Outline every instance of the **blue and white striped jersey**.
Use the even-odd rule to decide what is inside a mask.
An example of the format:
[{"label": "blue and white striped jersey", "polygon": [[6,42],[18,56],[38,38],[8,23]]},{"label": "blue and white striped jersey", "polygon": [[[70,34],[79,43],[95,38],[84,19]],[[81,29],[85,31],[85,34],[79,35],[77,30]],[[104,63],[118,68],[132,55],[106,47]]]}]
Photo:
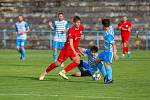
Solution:
[{"label": "blue and white striped jersey", "polygon": [[98,53],[94,53],[96,54],[94,55],[91,54],[91,50],[89,49],[85,49],[84,53],[87,54],[88,58],[88,62],[92,68],[96,71],[97,71],[97,65],[95,63],[96,58],[98,57]]},{"label": "blue and white striped jersey", "polygon": [[69,28],[69,25],[67,21],[63,21],[57,20],[58,21],[54,21],[54,23],[52,25],[53,29],[55,30],[54,41],[65,42],[66,42],[67,35],[65,31],[66,30],[70,29]]},{"label": "blue and white striped jersey", "polygon": [[114,30],[112,26],[110,26],[109,30],[105,31],[103,31],[104,45],[104,51],[107,52],[112,52],[113,50],[113,44],[115,41]]},{"label": "blue and white striped jersey", "polygon": [[27,34],[21,34],[21,32],[23,32],[29,29],[29,24],[27,22],[23,21],[21,22],[17,22],[15,25],[16,31],[18,31],[17,38],[18,39],[27,39]]}]

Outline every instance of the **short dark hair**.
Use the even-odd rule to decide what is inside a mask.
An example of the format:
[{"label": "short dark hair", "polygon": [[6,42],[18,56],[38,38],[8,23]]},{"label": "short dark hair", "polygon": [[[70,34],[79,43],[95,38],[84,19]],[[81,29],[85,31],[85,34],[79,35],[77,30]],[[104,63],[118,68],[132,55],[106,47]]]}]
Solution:
[{"label": "short dark hair", "polygon": [[18,17],[21,16],[24,20],[25,17],[23,15],[18,15]]},{"label": "short dark hair", "polygon": [[95,46],[91,46],[90,50],[96,52],[98,52],[98,47],[94,45]]},{"label": "short dark hair", "polygon": [[64,13],[63,12],[59,12],[58,15],[64,15]]},{"label": "short dark hair", "polygon": [[76,16],[73,18],[73,22],[81,21],[81,20],[79,16]]},{"label": "short dark hair", "polygon": [[108,19],[102,19],[102,25],[105,27],[109,27],[110,25],[110,20]]}]

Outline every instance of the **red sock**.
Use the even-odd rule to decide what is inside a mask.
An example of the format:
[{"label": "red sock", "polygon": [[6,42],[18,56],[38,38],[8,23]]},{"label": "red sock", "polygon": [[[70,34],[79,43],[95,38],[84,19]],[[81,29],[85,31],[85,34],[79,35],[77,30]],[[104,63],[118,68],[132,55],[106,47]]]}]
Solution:
[{"label": "red sock", "polygon": [[77,66],[79,65],[79,63],[73,62],[71,63],[64,69],[66,73],[67,72],[71,70]]},{"label": "red sock", "polygon": [[57,67],[55,63],[53,63],[48,67],[47,67],[46,71],[47,73],[51,71],[52,70]]},{"label": "red sock", "polygon": [[123,54],[126,54],[126,47],[123,47]]}]

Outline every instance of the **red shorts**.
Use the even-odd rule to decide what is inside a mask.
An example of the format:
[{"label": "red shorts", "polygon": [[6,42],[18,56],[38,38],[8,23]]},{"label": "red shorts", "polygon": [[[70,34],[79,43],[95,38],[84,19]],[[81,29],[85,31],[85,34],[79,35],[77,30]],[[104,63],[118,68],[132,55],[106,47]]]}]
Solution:
[{"label": "red shorts", "polygon": [[69,56],[72,60],[75,56],[72,50],[70,49],[66,49],[68,48],[63,47],[59,54],[57,61],[62,62],[64,62]]},{"label": "red shorts", "polygon": [[124,42],[128,42],[130,37],[130,32],[122,32],[121,35],[122,40],[123,44]]}]

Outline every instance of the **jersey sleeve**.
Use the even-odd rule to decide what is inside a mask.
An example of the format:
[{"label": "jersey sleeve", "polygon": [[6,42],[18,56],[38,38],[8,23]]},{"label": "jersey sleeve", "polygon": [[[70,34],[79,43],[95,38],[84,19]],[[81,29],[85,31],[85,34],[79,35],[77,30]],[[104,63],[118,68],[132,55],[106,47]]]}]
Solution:
[{"label": "jersey sleeve", "polygon": [[99,59],[103,58],[104,54],[104,52],[100,52],[100,54],[99,52],[97,58],[101,58]]},{"label": "jersey sleeve", "polygon": [[122,24],[123,23],[119,22],[117,28],[119,28]]},{"label": "jersey sleeve", "polygon": [[87,47],[84,51],[85,55],[86,54],[90,53],[90,49],[87,49]]},{"label": "jersey sleeve", "polygon": [[85,30],[84,29],[83,25],[81,25],[81,31]]},{"label": "jersey sleeve", "polygon": [[129,26],[132,27],[132,22],[129,22]]},{"label": "jersey sleeve", "polygon": [[56,24],[55,20],[52,24],[52,29],[55,29],[56,28]]},{"label": "jersey sleeve", "polygon": [[66,29],[69,29],[69,23],[67,22],[65,26]]},{"label": "jersey sleeve", "polygon": [[73,31],[71,27],[68,31],[68,37],[69,39],[73,39],[74,37]]},{"label": "jersey sleeve", "polygon": [[24,28],[29,29],[29,25],[26,21],[25,26],[26,27]]},{"label": "jersey sleeve", "polygon": [[16,31],[18,31],[17,23],[16,22],[15,27]]}]

